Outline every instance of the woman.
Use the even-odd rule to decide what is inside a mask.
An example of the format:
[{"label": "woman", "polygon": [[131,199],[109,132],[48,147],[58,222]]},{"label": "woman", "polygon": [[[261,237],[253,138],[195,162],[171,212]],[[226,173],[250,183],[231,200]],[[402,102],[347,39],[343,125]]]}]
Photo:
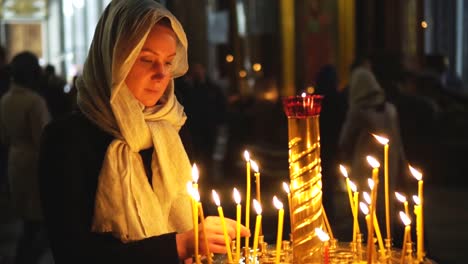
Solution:
[{"label": "woman", "polygon": [[[398,114],[394,105],[386,101],[385,95],[384,91],[377,81],[372,71],[370,62],[366,59],[360,59],[355,65],[352,70],[349,88],[348,103],[348,108],[345,120],[341,132],[338,144],[338,148],[342,157],[350,166],[350,176],[357,185],[361,192],[365,191],[369,192],[367,179],[371,177],[372,168],[366,160],[366,156],[370,155],[379,160],[383,169],[383,146],[371,135],[375,134],[389,138],[389,182],[391,193],[394,191],[402,191],[406,184],[408,168],[400,135]],[[379,218],[384,216],[384,185],[383,170],[381,168],[379,179],[379,200],[377,208]],[[392,209],[395,199],[391,199],[391,216],[397,216],[396,210]],[[402,222],[396,217],[392,221],[392,225]],[[394,232],[400,230],[400,228],[394,228]],[[379,221],[385,223],[384,218]]]},{"label": "woman", "polygon": [[[185,185],[191,178],[190,163],[178,133],[186,119],[183,109],[174,96],[173,78],[183,75],[187,69],[187,40],[181,25],[173,15],[159,4],[150,0],[113,0],[100,18],[82,75],[77,81],[79,113],[70,116],[47,127],[43,137],[40,166],[41,191],[52,248],[56,263],[177,263],[190,259],[194,251],[194,236],[192,228],[190,202]],[[204,222],[210,251],[214,253],[225,253],[223,232],[218,218],[210,217]],[[227,222],[230,238],[235,236],[235,222],[231,220]],[[242,234],[247,236],[249,231],[243,227]],[[200,233],[200,242],[205,237]],[[200,247],[202,254],[207,249]]]}]

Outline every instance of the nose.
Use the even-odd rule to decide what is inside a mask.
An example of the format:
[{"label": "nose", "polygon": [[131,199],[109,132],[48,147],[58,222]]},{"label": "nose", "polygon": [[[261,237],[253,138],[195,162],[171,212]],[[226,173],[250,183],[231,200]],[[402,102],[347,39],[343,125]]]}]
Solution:
[{"label": "nose", "polygon": [[157,80],[161,80],[165,78],[169,73],[168,69],[165,67],[164,63],[160,62],[154,62],[152,66],[153,76],[152,74],[152,79]]}]

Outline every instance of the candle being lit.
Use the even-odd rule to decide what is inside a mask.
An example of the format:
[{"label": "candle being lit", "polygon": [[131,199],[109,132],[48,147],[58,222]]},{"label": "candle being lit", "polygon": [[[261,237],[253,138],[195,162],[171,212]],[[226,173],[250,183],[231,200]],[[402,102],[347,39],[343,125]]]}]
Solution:
[{"label": "candle being lit", "polygon": [[283,188],[287,194],[288,202],[289,211],[290,223],[290,227],[291,229],[290,232],[292,236],[293,230],[293,215],[291,203],[291,197],[289,185],[285,182],[283,182]]},{"label": "candle being lit", "polygon": [[[200,217],[200,222],[204,238],[204,242],[205,250],[208,262],[208,264],[212,264],[212,260],[207,238],[206,233],[204,219],[205,218],[204,215],[203,208],[201,202],[198,202],[198,209]],[[196,195],[198,201],[200,200],[200,196],[198,190],[195,195]]]},{"label": "candle being lit", "polygon": [[[245,212],[245,225],[247,229],[250,229],[250,217],[251,189],[251,178],[250,174],[251,168],[251,164],[250,155],[249,153],[246,149],[244,152],[244,156],[246,163],[246,191]],[[247,257],[248,256],[249,250],[249,237],[245,237],[245,253]],[[246,257],[247,262],[248,258]]]},{"label": "candle being lit", "polygon": [[315,228],[315,232],[323,244],[323,264],[328,264],[330,263],[329,252],[329,247],[328,242],[330,239],[329,235],[320,228]]},{"label": "candle being lit", "polygon": [[254,234],[253,251],[253,255],[252,260],[253,258],[254,263],[258,263],[256,261],[256,256],[258,247],[258,243],[260,230],[262,215],[262,209],[260,203],[255,199],[253,199],[253,205],[255,210],[257,214],[255,228]]},{"label": "candle being lit", "polygon": [[216,191],[212,189],[212,193],[213,199],[217,207],[218,212],[222,225],[225,240],[225,244],[228,258],[229,263],[233,263],[232,252],[231,253],[230,243],[230,239],[228,234],[225,220],[223,210],[221,206],[220,199]]},{"label": "candle being lit", "polygon": [[198,244],[198,209],[197,200],[195,200],[195,190],[193,187],[193,182],[188,181],[190,182],[187,182],[187,191],[190,196],[192,203],[192,214],[193,232],[194,236],[193,237],[195,244],[195,262],[198,264],[200,263],[199,253]]},{"label": "candle being lit", "polygon": [[389,172],[388,163],[389,139],[388,139],[384,137],[373,134],[375,138],[380,144],[384,145],[384,187],[385,193],[384,191],[385,199],[385,208],[386,224],[387,240],[391,240],[390,220],[390,216],[389,195],[389,179],[388,170]]},{"label": "candle being lit", "polygon": [[283,227],[284,215],[283,203],[281,201],[280,202],[276,196],[273,197],[273,202],[274,206],[278,209],[278,228],[277,232],[276,249],[276,256],[275,263],[278,264],[280,263],[281,252],[282,238]]},{"label": "candle being lit", "polygon": [[418,188],[419,206],[420,230],[419,234],[420,233],[417,237],[418,242],[417,249],[417,255],[418,261],[422,261],[424,257],[424,215],[423,211],[424,213],[423,207],[424,209],[423,194],[423,186],[422,173],[416,169],[411,166],[409,166],[410,171],[411,173],[418,182]]},{"label": "candle being lit", "polygon": [[201,263],[200,262],[199,253],[199,248],[198,223],[198,206],[197,204],[199,199],[199,197],[197,201],[195,196],[198,194],[198,191],[194,189],[192,182],[188,182],[187,185],[187,191],[191,197],[192,205],[192,217],[194,232],[195,253],[195,260],[197,264]]},{"label": "candle being lit", "polygon": [[407,249],[407,242],[411,233],[411,221],[410,219],[404,212],[400,211],[400,217],[405,226],[404,238],[403,239],[402,250],[400,263],[402,264],[404,263]]},{"label": "candle being lit", "polygon": [[240,238],[241,218],[241,198],[239,193],[237,189],[235,187],[233,190],[233,195],[236,205],[236,261],[239,261],[240,259]]}]

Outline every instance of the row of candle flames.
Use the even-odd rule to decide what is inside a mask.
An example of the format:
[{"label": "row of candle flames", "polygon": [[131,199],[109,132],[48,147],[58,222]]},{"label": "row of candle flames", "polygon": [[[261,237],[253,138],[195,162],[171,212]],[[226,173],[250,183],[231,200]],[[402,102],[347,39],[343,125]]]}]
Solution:
[{"label": "row of candle flames", "polygon": [[[388,259],[391,254],[391,240],[389,208],[388,159],[389,139],[373,134],[376,140],[384,146],[384,175],[386,234],[385,245],[383,240],[376,215],[377,187],[379,182],[378,178],[380,163],[371,156],[367,156],[367,160],[372,168],[372,178],[368,179],[371,194],[363,191],[362,196],[365,202],[359,202],[359,193],[356,186],[350,179],[344,166],[340,165],[341,172],[346,179],[346,183],[350,206],[353,217],[353,242],[355,246],[360,232],[358,220],[358,205],[364,214],[368,231],[367,241],[374,241],[376,235],[382,259]],[[250,229],[250,216],[251,168],[255,171],[256,191],[256,198],[252,202],[257,214],[254,235],[252,254],[251,259],[255,260],[257,252],[261,229],[262,211],[260,193],[260,175],[258,166],[255,161],[251,160],[249,152],[245,150],[244,155],[246,162],[246,179],[245,226]],[[187,189],[192,199],[192,212],[194,228],[195,260],[197,264],[201,263],[201,257],[199,253],[199,239],[198,235],[199,227],[204,234],[204,215],[198,188],[199,173],[195,163],[192,168],[192,182],[187,182]],[[241,200],[238,190],[234,187],[233,195],[236,206],[236,244],[234,257],[231,249],[231,245],[219,196],[216,191],[212,189],[212,196],[222,223],[227,253],[227,263],[239,263],[241,256],[240,252]],[[417,253],[416,257],[417,263],[422,262],[425,256],[424,248],[423,199],[423,186],[422,173],[409,165],[410,171],[418,182],[418,195],[413,195],[414,204],[414,211],[416,218]],[[408,249],[407,244],[411,245],[411,222],[408,206],[408,202],[405,195],[395,192],[395,196],[404,206],[404,211],[398,212],[405,227],[401,253],[401,263],[404,263]],[[325,231],[320,228],[315,229],[316,234],[323,243],[324,264],[329,264],[329,241],[335,239],[324,209],[322,205]],[[275,256],[275,263],[280,263],[284,215],[283,203],[274,195],[273,204],[278,210],[278,223]],[[374,263],[376,259],[374,243],[367,243],[367,263]],[[283,181],[283,187],[288,197],[290,216],[292,216],[291,207],[291,197],[289,185]],[[204,246],[208,263],[212,264],[212,260],[205,235]],[[245,237],[245,256],[250,252],[248,236]],[[248,263],[250,257],[245,257],[245,262]]]}]

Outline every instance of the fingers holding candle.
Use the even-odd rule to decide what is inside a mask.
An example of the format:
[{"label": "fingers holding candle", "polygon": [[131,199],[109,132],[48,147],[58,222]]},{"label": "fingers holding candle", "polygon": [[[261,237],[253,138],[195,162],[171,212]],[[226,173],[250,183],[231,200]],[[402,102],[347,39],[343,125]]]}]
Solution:
[{"label": "fingers holding candle", "polygon": [[[227,253],[226,245],[221,218],[216,216],[209,216],[204,220],[205,226],[205,231],[209,249],[213,253],[218,253],[222,254]],[[228,235],[229,243],[236,237],[236,221],[228,218],[224,218],[226,225],[226,230]],[[245,226],[241,225],[241,237],[245,237],[250,236],[250,232]],[[201,241],[205,237],[200,237]]]}]

